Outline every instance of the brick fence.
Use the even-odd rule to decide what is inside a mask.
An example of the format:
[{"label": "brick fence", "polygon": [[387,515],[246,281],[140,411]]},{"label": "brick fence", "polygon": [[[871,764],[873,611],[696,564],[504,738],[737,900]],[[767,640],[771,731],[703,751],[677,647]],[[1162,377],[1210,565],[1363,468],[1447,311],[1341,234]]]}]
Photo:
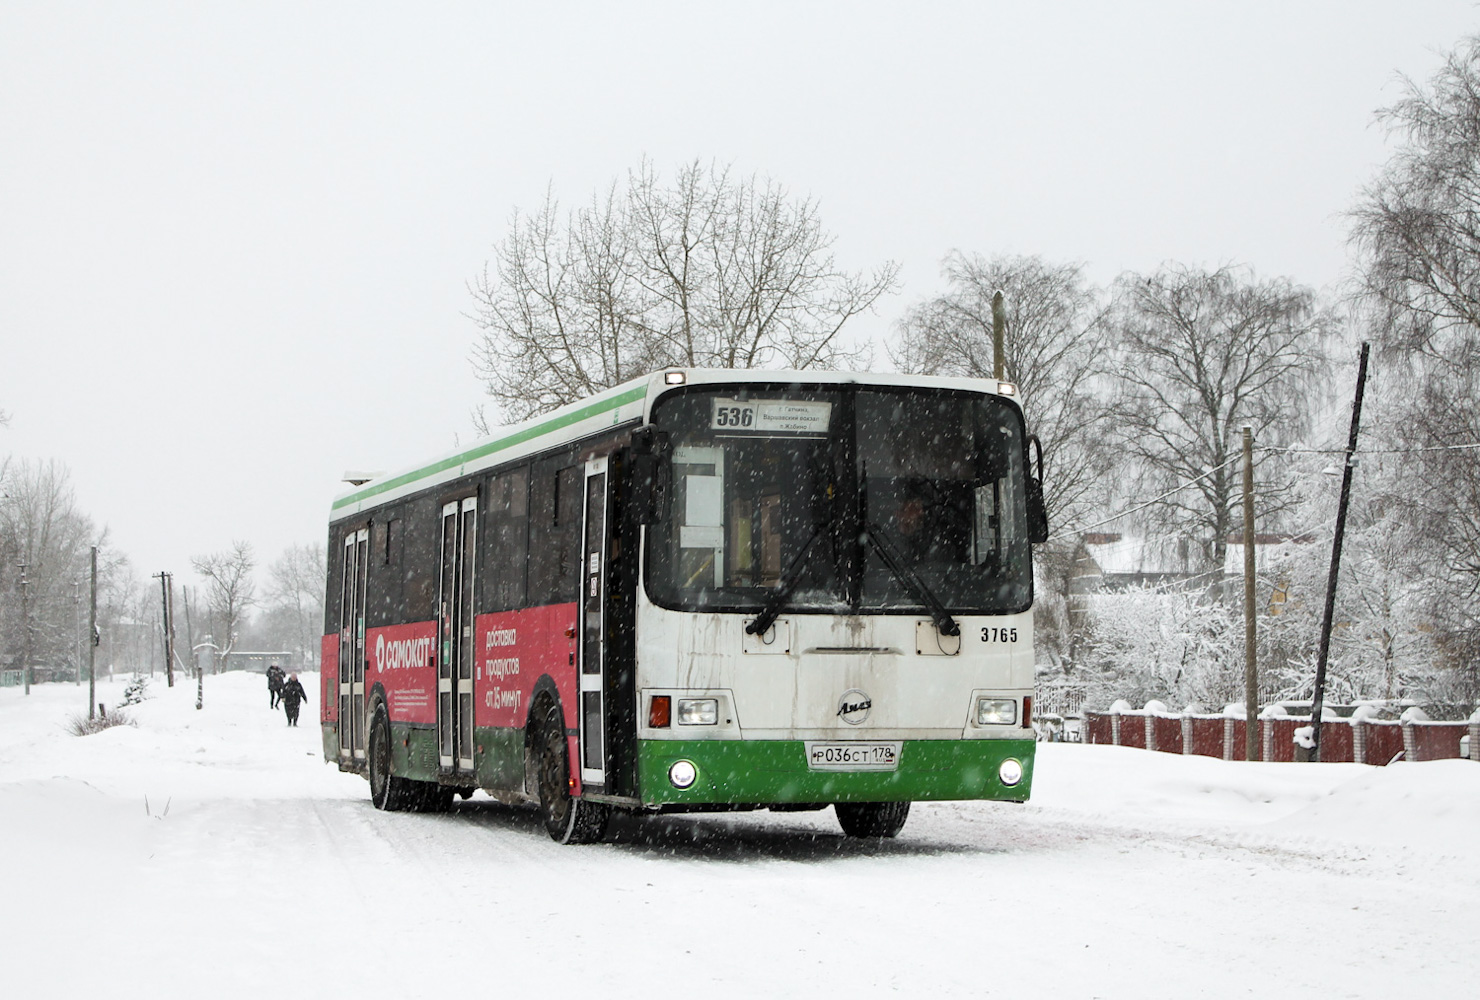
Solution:
[{"label": "brick fence", "polygon": [[[1227,760],[1244,760],[1246,723],[1243,717],[1141,710],[1084,713],[1083,738],[1085,743],[1128,746],[1178,754],[1212,756]],[[1418,761],[1459,758],[1461,737],[1469,736],[1468,759],[1480,761],[1480,712],[1468,722],[1396,721],[1326,719],[1321,728],[1321,760],[1328,762],[1349,762],[1386,765],[1402,754],[1405,760]],[[1261,759],[1265,761],[1296,761],[1295,731],[1310,724],[1310,717],[1277,716],[1258,719]]]}]

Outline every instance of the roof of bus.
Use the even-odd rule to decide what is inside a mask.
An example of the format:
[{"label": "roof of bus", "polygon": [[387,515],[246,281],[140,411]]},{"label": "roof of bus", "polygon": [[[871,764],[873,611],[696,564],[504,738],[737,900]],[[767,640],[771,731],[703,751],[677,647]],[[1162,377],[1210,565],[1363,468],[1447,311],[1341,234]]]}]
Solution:
[{"label": "roof of bus", "polygon": [[499,428],[481,441],[403,470],[371,479],[336,497],[331,505],[331,521],[341,520],[421,490],[573,440],[583,438],[628,421],[648,418],[652,402],[666,390],[698,384],[764,383],[813,384],[913,385],[996,393],[999,383],[973,378],[846,372],[737,369],[678,369],[670,368],[637,378],[523,422]]}]

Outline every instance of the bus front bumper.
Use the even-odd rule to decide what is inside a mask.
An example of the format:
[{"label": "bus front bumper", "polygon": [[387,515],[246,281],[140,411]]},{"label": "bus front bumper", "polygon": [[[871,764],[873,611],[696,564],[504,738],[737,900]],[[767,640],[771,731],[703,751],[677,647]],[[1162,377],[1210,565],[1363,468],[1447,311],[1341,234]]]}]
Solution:
[{"label": "bus front bumper", "polygon": [[[820,770],[810,768],[803,740],[638,740],[639,795],[644,805],[754,805],[852,802],[954,800],[1026,801],[1030,797],[1035,745],[1034,740],[905,740],[901,746],[897,766],[891,770]],[[695,775],[691,785],[679,789],[670,777],[672,767],[683,760],[692,765]],[[1010,785],[1003,782],[1003,764],[1011,759],[1020,765],[1021,779]]]}]

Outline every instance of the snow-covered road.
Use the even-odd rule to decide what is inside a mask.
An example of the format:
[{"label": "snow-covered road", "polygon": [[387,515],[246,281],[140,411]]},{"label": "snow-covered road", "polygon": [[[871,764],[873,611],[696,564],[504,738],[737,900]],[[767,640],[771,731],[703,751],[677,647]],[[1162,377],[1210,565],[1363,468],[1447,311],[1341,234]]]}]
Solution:
[{"label": "snow-covered road", "polygon": [[[616,823],[610,844],[576,848],[553,845],[532,813],[477,797],[446,815],[380,814],[370,807],[364,782],[322,763],[312,704],[301,729],[287,729],[258,676],[208,677],[205,711],[194,711],[194,687],[155,684],[133,727],[78,739],[62,732],[66,718],[86,701],[86,689],[62,685],[0,690],[0,839],[5,925],[0,931],[0,993],[7,997],[502,996],[555,989],[598,997],[747,996],[1259,997],[1300,993],[1336,997],[1472,994],[1480,983],[1480,767],[1464,760],[1388,767],[1234,764],[1111,747],[1041,746],[1033,804],[918,804],[899,840],[874,844],[843,840],[830,813],[657,818]],[[122,684],[99,688],[110,705]]]}]

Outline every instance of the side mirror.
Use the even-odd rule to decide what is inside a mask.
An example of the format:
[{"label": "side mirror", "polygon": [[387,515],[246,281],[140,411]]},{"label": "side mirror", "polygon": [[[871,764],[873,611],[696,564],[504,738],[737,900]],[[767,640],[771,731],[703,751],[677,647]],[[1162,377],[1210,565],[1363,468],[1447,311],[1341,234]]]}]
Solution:
[{"label": "side mirror", "polygon": [[1030,467],[1026,490],[1027,524],[1028,535],[1030,543],[1040,543],[1047,542],[1049,538],[1049,528],[1042,482],[1043,470],[1043,460],[1041,443],[1036,435],[1030,435],[1028,441],[1033,448],[1037,461],[1037,474],[1033,475]]},{"label": "side mirror", "polygon": [[650,426],[644,426],[634,431],[631,440],[631,475],[629,480],[632,510],[638,523],[646,525],[657,523],[668,516],[671,498],[672,469],[669,435]]}]

